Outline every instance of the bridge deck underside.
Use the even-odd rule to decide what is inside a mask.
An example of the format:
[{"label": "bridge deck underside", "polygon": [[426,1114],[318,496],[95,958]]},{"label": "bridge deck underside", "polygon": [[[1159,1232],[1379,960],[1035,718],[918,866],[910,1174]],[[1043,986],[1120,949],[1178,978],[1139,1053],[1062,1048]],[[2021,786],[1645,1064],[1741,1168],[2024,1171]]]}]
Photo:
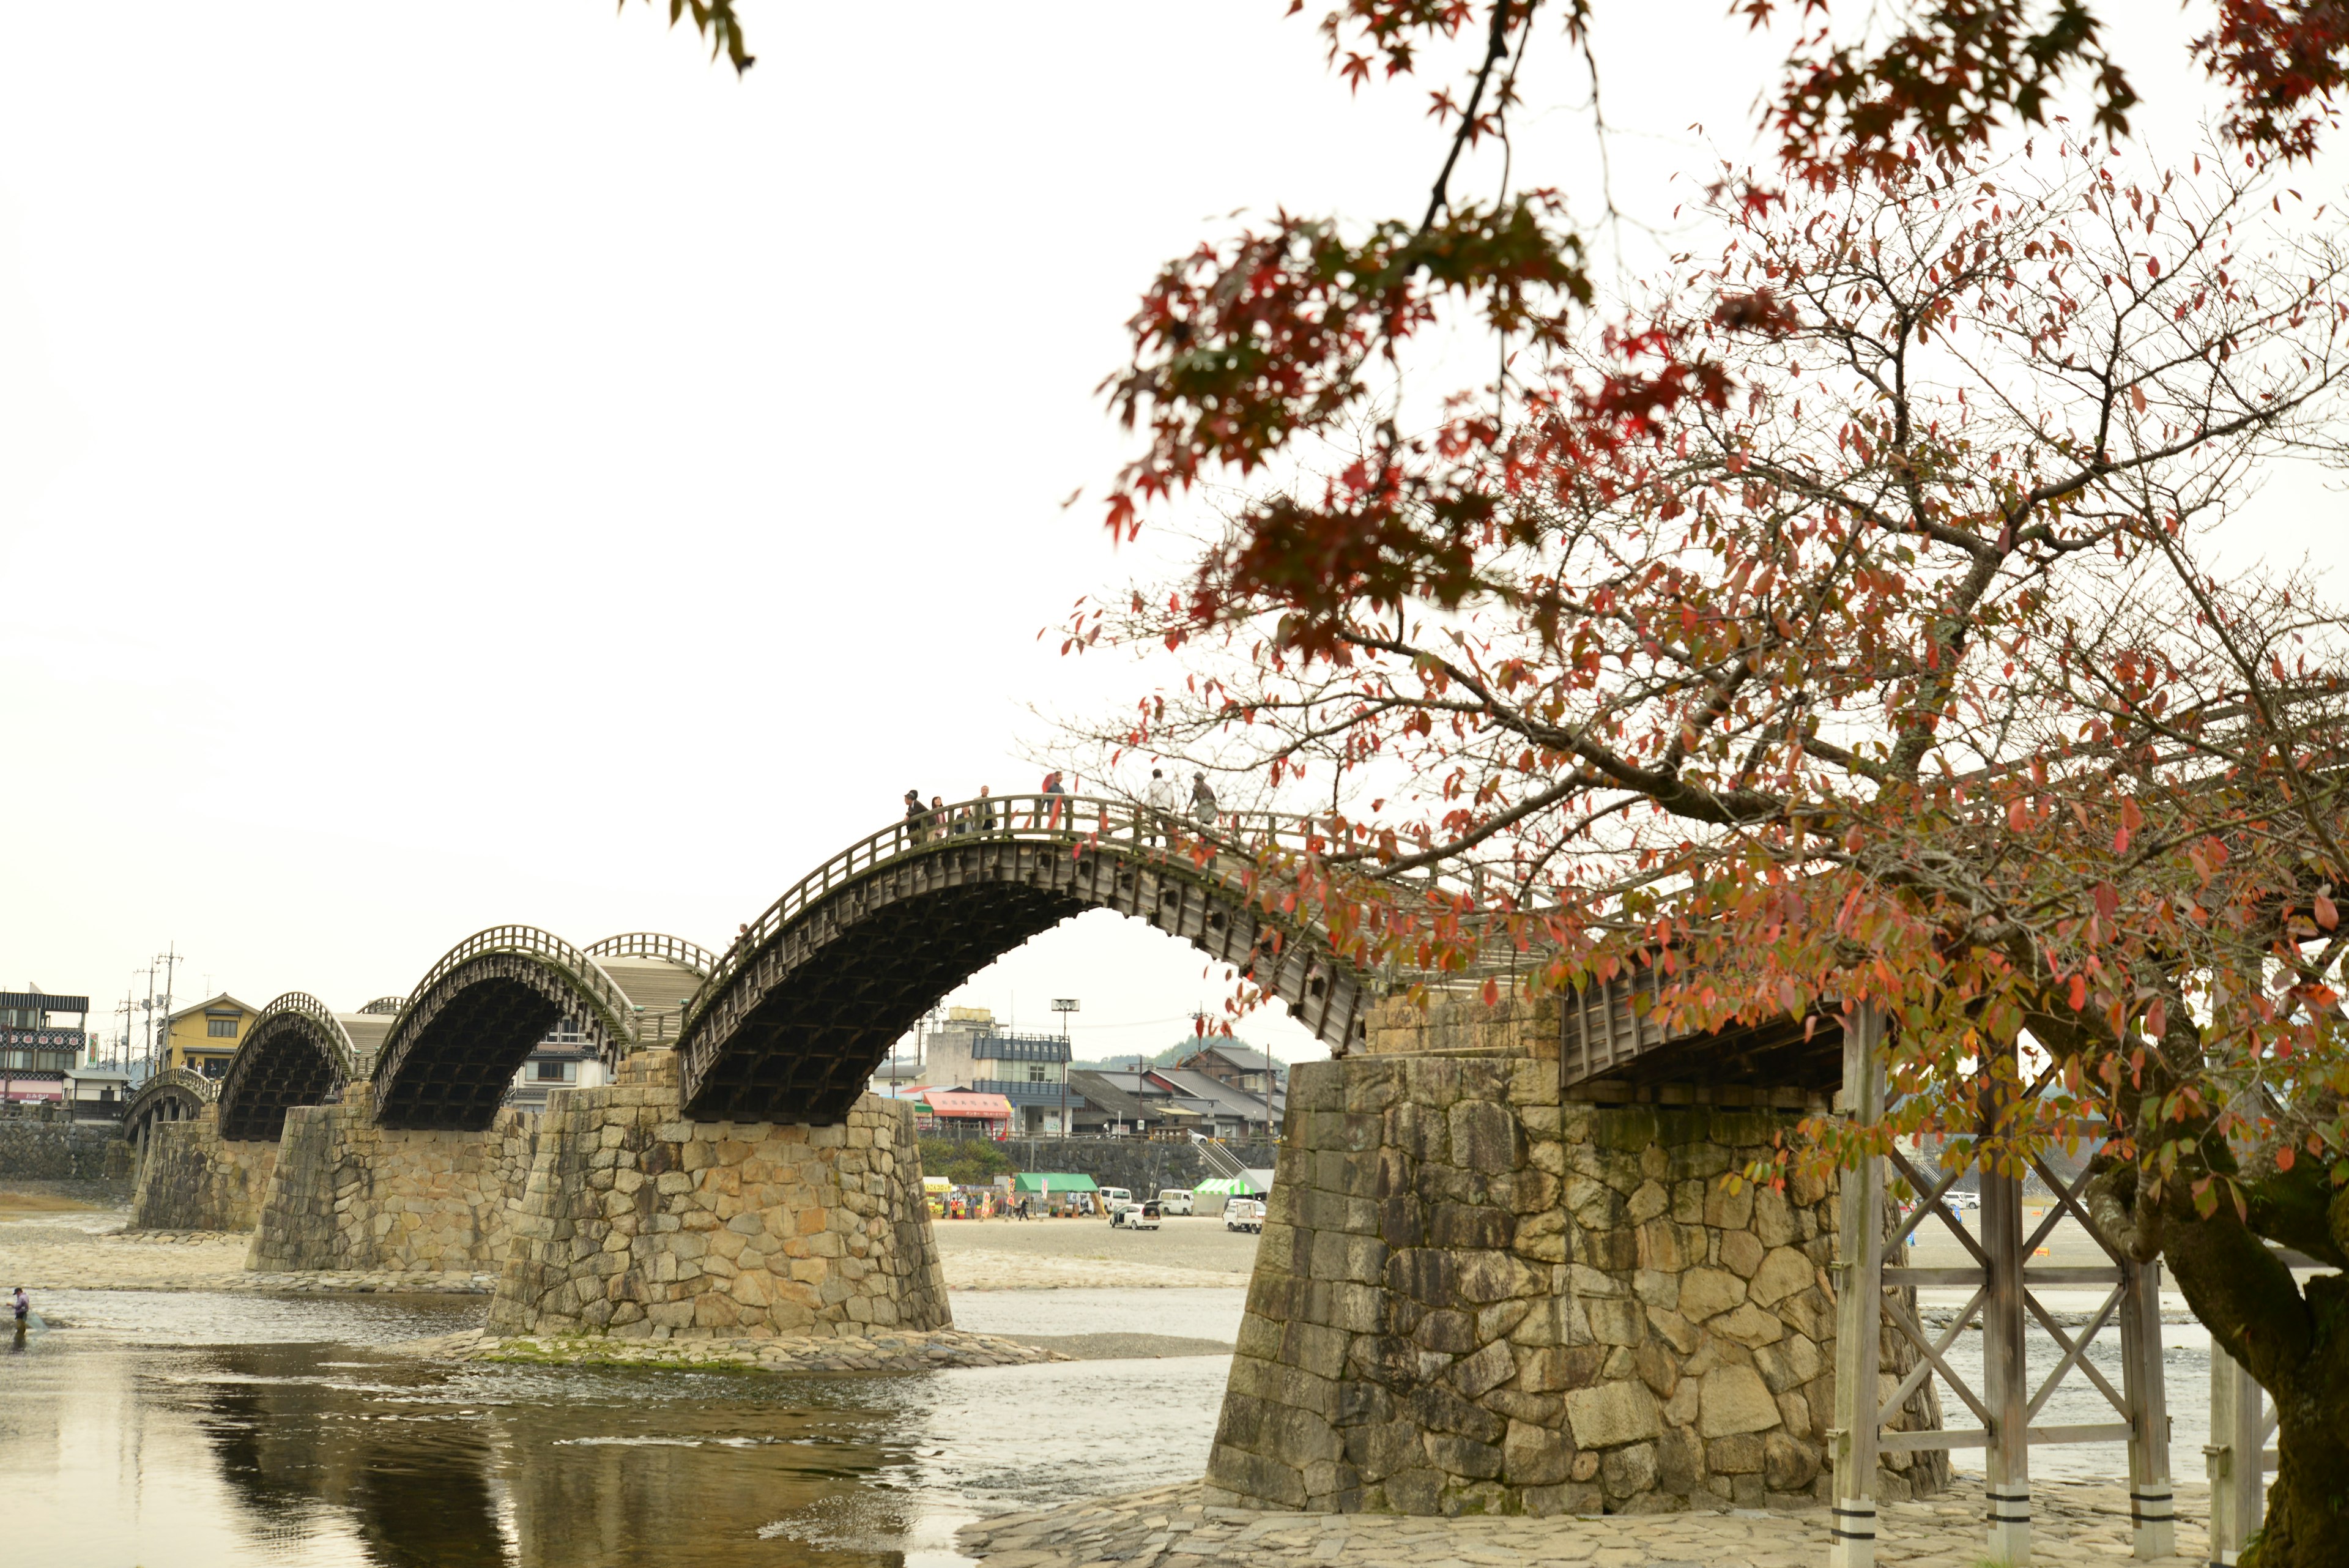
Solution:
[{"label": "bridge deck underside", "polygon": [[827,1124],[842,1120],[893,1044],[947,992],[1003,953],[1085,909],[1083,903],[1036,889],[959,888],[888,905],[840,933],[847,946],[831,943],[796,966],[789,983],[776,987],[738,1024],[731,1045],[702,1085],[691,1111],[697,1119],[789,1120]]},{"label": "bridge deck underside", "polygon": [[984,840],[950,846],[889,864],[836,890],[791,920],[698,1020],[684,1046],[683,1082],[689,1114],[698,1119],[837,1122],[896,1039],[968,976],[1038,933],[1090,908],[1106,908],[1145,920],[1246,972],[1338,1049],[1351,1037],[1360,1001],[1360,979],[1307,940],[1275,935],[1237,892],[1182,860],[1106,846],[1078,855],[1063,845]]},{"label": "bridge deck underside", "polygon": [[378,1081],[377,1121],[382,1127],[480,1131],[492,1126],[503,1096],[534,1044],[543,1039],[564,1010],[557,997],[514,976],[498,975],[480,979],[457,990],[420,1028],[388,1081]]},{"label": "bridge deck underside", "polygon": [[223,1085],[219,1121],[223,1139],[276,1141],[282,1137],[286,1113],[293,1106],[316,1105],[341,1084],[343,1075],[330,1053],[305,1023],[291,1018],[274,1019],[247,1040]]},{"label": "bridge deck underside", "polygon": [[1646,1089],[1670,1085],[1767,1091],[1833,1092],[1842,1078],[1842,1032],[1832,1017],[1777,1018],[1765,1023],[1701,1033],[1671,1033],[1633,1004],[1643,990],[1652,996],[1652,982],[1618,979],[1568,997],[1562,1009],[1561,1082],[1577,1097],[1606,1097],[1605,1085]]}]

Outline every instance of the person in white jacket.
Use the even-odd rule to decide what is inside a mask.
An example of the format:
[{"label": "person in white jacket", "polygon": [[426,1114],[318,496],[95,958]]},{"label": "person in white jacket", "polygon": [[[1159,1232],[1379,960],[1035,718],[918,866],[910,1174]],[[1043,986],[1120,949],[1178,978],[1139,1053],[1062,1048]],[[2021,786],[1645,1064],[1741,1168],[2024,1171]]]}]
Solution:
[{"label": "person in white jacket", "polygon": [[1145,797],[1151,811],[1150,836],[1155,841],[1164,842],[1170,840],[1172,820],[1175,806],[1174,787],[1160,769],[1153,769]]}]

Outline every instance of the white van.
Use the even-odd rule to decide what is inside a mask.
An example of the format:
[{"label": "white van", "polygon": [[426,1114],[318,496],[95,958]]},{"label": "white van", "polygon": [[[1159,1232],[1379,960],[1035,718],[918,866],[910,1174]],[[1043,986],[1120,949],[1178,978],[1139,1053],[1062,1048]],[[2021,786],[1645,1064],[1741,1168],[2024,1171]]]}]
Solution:
[{"label": "white van", "polygon": [[1098,1196],[1106,1213],[1113,1219],[1119,1210],[1133,1204],[1134,1200],[1131,1190],[1120,1188],[1100,1188],[1098,1191]]},{"label": "white van", "polygon": [[1189,1216],[1195,1213],[1194,1192],[1189,1189],[1161,1189],[1157,1195],[1157,1201],[1164,1214]]}]

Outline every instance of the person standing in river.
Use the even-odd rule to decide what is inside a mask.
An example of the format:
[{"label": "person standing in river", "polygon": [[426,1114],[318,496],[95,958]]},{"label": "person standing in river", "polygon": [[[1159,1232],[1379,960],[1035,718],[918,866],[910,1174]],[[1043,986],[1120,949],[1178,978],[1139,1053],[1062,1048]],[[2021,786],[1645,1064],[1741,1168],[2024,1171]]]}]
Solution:
[{"label": "person standing in river", "polygon": [[29,1299],[24,1288],[20,1285],[13,1289],[11,1303],[15,1325],[20,1333],[27,1327],[30,1307]]}]

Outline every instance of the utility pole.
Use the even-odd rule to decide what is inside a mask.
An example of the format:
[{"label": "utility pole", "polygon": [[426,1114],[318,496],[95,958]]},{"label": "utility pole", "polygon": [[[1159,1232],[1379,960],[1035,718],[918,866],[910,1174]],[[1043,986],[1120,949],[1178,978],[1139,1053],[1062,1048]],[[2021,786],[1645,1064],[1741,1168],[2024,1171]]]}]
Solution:
[{"label": "utility pole", "polygon": [[159,1038],[160,1061],[163,1066],[169,1066],[169,1032],[177,958],[175,941],[167,945],[167,954],[159,956],[155,961],[165,964],[164,1011]]},{"label": "utility pole", "polygon": [[144,972],[148,982],[148,991],[144,1009],[146,1023],[144,1048],[140,1060],[145,1070],[141,1073],[141,1082],[153,1075],[155,1034],[154,995],[155,970],[151,963]]},{"label": "utility pole", "polygon": [[1062,1030],[1063,1056],[1061,1062],[1059,1132],[1061,1137],[1065,1138],[1072,1135],[1069,1120],[1068,1088],[1069,1065],[1071,1061],[1069,1015],[1080,1009],[1081,1003],[1076,998],[1054,998],[1051,1002],[1052,1011],[1060,1015]]}]

